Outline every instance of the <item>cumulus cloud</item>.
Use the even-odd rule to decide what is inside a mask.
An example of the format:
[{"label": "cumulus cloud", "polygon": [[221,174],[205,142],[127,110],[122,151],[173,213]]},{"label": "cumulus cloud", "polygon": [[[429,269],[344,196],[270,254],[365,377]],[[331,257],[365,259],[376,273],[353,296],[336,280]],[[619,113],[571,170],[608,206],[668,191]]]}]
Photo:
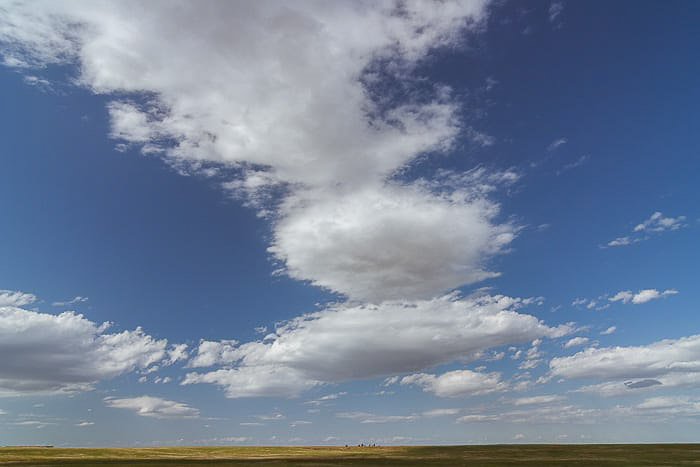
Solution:
[{"label": "cumulus cloud", "polygon": [[[485,0],[450,0],[441,2],[400,1],[388,2],[208,2],[205,7],[195,2],[72,2],[19,3],[0,14],[0,32],[5,64],[24,67],[60,63],[78,64],[78,83],[94,92],[110,95],[111,136],[123,144],[139,146],[144,153],[159,155],[183,173],[217,174],[220,167],[233,177],[222,185],[274,222],[270,251],[280,264],[280,272],[356,299],[376,302],[392,299],[430,298],[462,285],[496,276],[485,264],[491,256],[504,250],[517,233],[517,228],[497,218],[499,205],[468,189],[439,193],[411,180],[397,181],[397,174],[419,156],[449,150],[458,137],[483,145],[492,141],[460,119],[461,112],[448,86],[438,85],[426,90],[415,67],[435,48],[456,46],[469,34],[478,31],[485,15]],[[390,99],[375,92],[379,89],[401,89]]]},{"label": "cumulus cloud", "polygon": [[662,212],[656,211],[649,218],[638,224],[634,227],[632,235],[622,236],[614,239],[607,243],[608,247],[617,246],[624,246],[639,242],[650,238],[650,234],[657,234],[666,231],[673,231],[685,226],[686,216],[670,217],[664,217]]},{"label": "cumulus cloud", "polygon": [[497,207],[484,199],[470,200],[457,193],[438,196],[416,186],[386,186],[381,189],[374,188],[355,192],[352,196],[334,197],[325,196],[308,204],[297,203],[284,209],[290,214],[279,222],[270,252],[286,262],[287,272],[293,278],[310,280],[313,284],[346,294],[352,298],[377,302],[389,299],[429,298],[444,291],[498,275],[483,268],[482,259],[484,254],[497,254],[514,239],[515,228],[510,225],[495,226],[490,220],[497,214]]},{"label": "cumulus cloud", "polygon": [[[635,389],[634,380],[645,379],[653,379],[665,386],[673,386],[697,383],[700,372],[700,334],[676,339],[669,339],[642,346],[595,348],[588,348],[571,356],[553,358],[550,363],[550,371],[552,375],[567,378],[584,378],[591,379],[624,380],[624,382],[609,382],[584,388],[584,392],[596,392],[608,394],[625,393],[625,389]],[[626,383],[632,380],[632,386]],[[636,384],[638,388],[645,386]]]},{"label": "cumulus cloud", "polygon": [[20,307],[31,304],[36,302],[37,298],[34,294],[17,291],[7,290],[0,290],[0,307],[11,306]]},{"label": "cumulus cloud", "polygon": [[641,304],[659,298],[670,295],[674,295],[678,293],[678,291],[674,289],[668,289],[662,292],[655,289],[643,289],[636,293],[628,290],[626,291],[621,291],[609,298],[609,301],[614,302],[619,301],[625,304],[629,303],[636,304]]},{"label": "cumulus cloud", "polygon": [[90,389],[96,382],[139,369],[144,369],[167,358],[168,346],[166,339],[158,340],[148,335],[140,328],[130,331],[107,333],[109,323],[97,324],[74,312],[66,312],[56,315],[29,311],[15,307],[0,307],[0,354],[4,356],[0,361],[0,395],[67,393]]},{"label": "cumulus cloud", "polygon": [[400,384],[405,385],[415,385],[422,388],[425,392],[429,392],[439,397],[459,397],[486,394],[507,389],[507,384],[501,380],[499,373],[484,373],[467,370],[455,370],[438,375],[421,373],[406,376],[401,379]]},{"label": "cumulus cloud", "polygon": [[609,335],[614,333],[617,329],[617,327],[615,326],[611,326],[606,329],[600,332],[601,335]]},{"label": "cumulus cloud", "polygon": [[224,387],[228,397],[271,395],[295,395],[302,391],[323,383],[420,371],[436,365],[453,361],[469,361],[485,357],[487,349],[518,342],[529,341],[542,337],[559,337],[571,331],[571,326],[548,327],[534,317],[514,311],[533,300],[488,295],[463,297],[452,294],[429,300],[386,302],[380,305],[362,305],[338,304],[321,311],[301,316],[281,325],[263,340],[242,344],[230,353],[227,360],[218,360],[219,364],[232,366],[205,373],[189,373],[182,384],[214,383]]},{"label": "cumulus cloud", "polygon": [[110,407],[130,410],[136,412],[137,415],[162,419],[181,418],[198,418],[200,411],[184,403],[164,399],[152,396],[141,396],[132,398],[115,398],[109,397],[104,399],[104,404]]}]

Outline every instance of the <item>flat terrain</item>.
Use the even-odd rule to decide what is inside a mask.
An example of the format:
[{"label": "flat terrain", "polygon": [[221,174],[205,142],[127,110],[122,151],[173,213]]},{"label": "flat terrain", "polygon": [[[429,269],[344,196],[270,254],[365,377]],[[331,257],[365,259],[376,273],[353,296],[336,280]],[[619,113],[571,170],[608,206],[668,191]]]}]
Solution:
[{"label": "flat terrain", "polygon": [[641,445],[499,445],[477,446],[382,447],[207,447],[90,449],[74,448],[0,448],[0,465],[64,466],[68,465],[113,466],[193,466],[216,465],[317,466],[355,465],[372,466],[376,465],[509,466],[515,465],[538,466],[671,466],[700,465],[700,444],[645,444]]}]

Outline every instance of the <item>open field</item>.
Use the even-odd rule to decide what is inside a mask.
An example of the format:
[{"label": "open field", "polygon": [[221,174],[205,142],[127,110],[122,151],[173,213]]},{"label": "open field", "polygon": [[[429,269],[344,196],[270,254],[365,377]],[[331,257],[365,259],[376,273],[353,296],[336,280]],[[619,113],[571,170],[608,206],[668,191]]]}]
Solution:
[{"label": "open field", "polygon": [[208,447],[146,448],[109,448],[101,449],[63,448],[0,448],[0,465],[30,465],[37,466],[82,465],[140,466],[148,465],[167,466],[239,465],[289,466],[382,465],[506,466],[517,465],[540,466],[669,466],[700,465],[700,444],[644,444],[640,445],[521,445],[394,447]]}]

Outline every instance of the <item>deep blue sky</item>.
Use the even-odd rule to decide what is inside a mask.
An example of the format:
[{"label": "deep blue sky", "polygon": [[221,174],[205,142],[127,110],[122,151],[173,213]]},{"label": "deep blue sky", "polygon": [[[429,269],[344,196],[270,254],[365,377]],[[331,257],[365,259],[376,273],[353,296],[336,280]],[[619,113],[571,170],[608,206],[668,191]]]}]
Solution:
[{"label": "deep blue sky", "polygon": [[[517,181],[498,185],[484,196],[500,209],[490,226],[510,222],[516,238],[494,255],[481,246],[474,261],[501,276],[457,284],[464,297],[485,286],[491,296],[542,297],[539,305],[508,309],[533,316],[552,327],[569,323],[567,334],[499,341],[484,352],[506,352],[500,359],[461,353],[379,374],[359,372],[351,379],[309,370],[307,360],[285,362],[307,382],[286,391],[240,398],[225,384],[179,385],[186,373],[255,366],[237,360],[219,361],[214,369],[191,364],[201,340],[254,342],[280,322],[336,304],[342,308],[383,302],[350,286],[320,288],[310,282],[340,284],[343,270],[325,269],[330,251],[344,259],[346,251],[331,247],[312,259],[297,243],[284,244],[287,263],[267,249],[285,236],[282,219],[292,220],[337,195],[328,185],[280,175],[291,191],[270,203],[275,214],[264,218],[250,193],[236,196],[221,187],[233,174],[246,177],[229,165],[213,178],[193,167],[186,176],[172,166],[179,156],[190,162],[209,156],[147,153],[142,145],[174,138],[174,133],[139,141],[115,137],[115,116],[106,109],[116,101],[148,108],[154,99],[177,115],[179,98],[203,99],[186,86],[200,77],[201,62],[181,72],[164,65],[138,75],[125,65],[123,78],[152,84],[133,90],[89,80],[94,58],[74,43],[75,55],[39,56],[42,37],[31,39],[31,21],[61,30],[43,16],[29,18],[19,6],[0,8],[0,44],[6,64],[0,72],[0,289],[36,295],[34,301],[5,304],[50,315],[73,309],[94,323],[113,322],[111,333],[141,327],[150,337],[188,344],[189,356],[148,375],[145,365],[127,365],[119,374],[83,380],[94,388],[57,395],[48,390],[20,392],[1,382],[19,377],[0,365],[0,388],[13,394],[0,399],[0,412],[10,444],[231,444],[305,444],[359,442],[370,437],[386,444],[422,443],[628,441],[689,441],[700,415],[696,365],[685,372],[645,370],[682,361],[700,361],[700,345],[689,343],[687,353],[652,348],[650,360],[638,364],[621,357],[619,371],[604,372],[582,356],[572,366],[593,369],[582,375],[559,369],[552,359],[627,346],[648,346],[663,339],[691,338],[700,331],[698,319],[700,164],[698,61],[700,6],[694,2],[530,2],[491,3],[479,27],[460,31],[450,47],[431,48],[405,72],[378,67],[392,79],[412,83],[394,100],[419,103],[418,87],[430,97],[438,85],[451,87],[450,101],[461,121],[451,149],[408,158],[398,178],[409,187],[418,179],[432,179],[439,168],[460,174],[480,166],[487,173],[516,172]],[[447,394],[424,382],[383,383],[387,377],[462,371],[497,372],[505,385]],[[574,392],[586,385],[648,380],[657,384],[615,397],[600,391]],[[187,404],[174,418],[158,411],[138,416],[141,395]],[[379,237],[371,225],[347,248],[347,259]],[[155,32],[129,53],[152,60],[149,41],[169,40]],[[251,101],[271,115],[284,114],[288,101]],[[4,358],[23,362],[25,345],[13,341],[3,348]],[[223,39],[211,74],[225,73],[229,47]],[[406,302],[433,299],[455,288],[452,282],[434,293],[400,296]],[[101,57],[116,53],[106,35],[91,52]],[[217,147],[209,160],[213,166],[239,156]],[[529,416],[543,423],[525,425],[511,412],[515,409],[533,409]],[[317,144],[343,164],[343,146]],[[303,27],[296,45],[300,61],[308,59]],[[194,125],[211,123],[206,105],[193,117]],[[349,178],[337,178],[352,193],[368,193]],[[633,229],[656,213],[666,224]],[[340,240],[323,230],[311,247]],[[323,361],[344,351],[318,344]],[[327,92],[320,82],[299,90],[299,95]],[[32,57],[33,67],[18,66],[7,57]],[[553,396],[551,400],[518,404],[512,401],[535,396]],[[60,14],[92,21],[66,4]],[[18,323],[10,320],[2,332],[9,343]],[[280,83],[296,72],[282,60]],[[302,201],[297,210],[274,203],[297,198]],[[306,184],[320,193],[321,202],[297,187]],[[545,415],[541,402],[563,415],[559,420]],[[529,348],[534,366],[517,368]],[[88,300],[68,305],[50,305],[79,296]],[[329,203],[342,216],[346,198]],[[284,173],[284,156],[268,165]],[[437,408],[454,410],[436,417],[424,413]],[[317,113],[319,121],[340,119],[336,114]],[[609,247],[610,241],[627,236],[629,244]],[[152,382],[157,375],[173,378],[169,385]],[[134,428],[125,434],[109,428],[124,424]],[[328,394],[341,394],[320,403],[307,402]],[[182,62],[198,54],[182,47]],[[330,100],[338,111],[354,104]],[[474,137],[474,131],[490,137],[489,145]],[[650,299],[635,295],[645,290],[658,293]],[[436,235],[454,226],[435,224]],[[380,257],[388,246],[378,245],[373,256]],[[330,14],[326,30],[339,27]],[[458,242],[473,242],[468,229]],[[208,19],[191,26],[194,36]],[[95,19],[96,30],[113,31]],[[28,36],[16,32],[11,25],[22,25]],[[489,415],[492,419],[475,421],[473,414]],[[221,141],[227,135],[205,127]],[[360,227],[373,215],[355,218]],[[515,387],[521,380],[533,381],[529,387]],[[425,205],[414,199],[417,216]],[[304,227],[316,219],[299,217]],[[295,276],[292,261],[302,260]],[[626,290],[629,298],[612,300]],[[656,419],[657,427],[639,425]],[[586,340],[565,345],[576,336]]]}]

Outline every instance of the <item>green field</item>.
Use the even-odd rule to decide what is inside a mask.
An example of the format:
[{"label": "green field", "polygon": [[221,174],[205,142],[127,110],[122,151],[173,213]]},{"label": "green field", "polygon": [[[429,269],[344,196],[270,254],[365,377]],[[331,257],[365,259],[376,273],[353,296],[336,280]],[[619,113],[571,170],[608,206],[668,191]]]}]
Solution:
[{"label": "green field", "polygon": [[510,466],[515,465],[544,466],[669,466],[700,465],[700,444],[643,444],[639,445],[521,445],[394,447],[203,447],[153,448],[116,448],[94,449],[70,448],[22,448],[8,447],[0,448],[0,465],[31,465],[35,466],[82,465],[145,466],[261,465],[270,466],[297,465],[303,466],[374,465]]}]

